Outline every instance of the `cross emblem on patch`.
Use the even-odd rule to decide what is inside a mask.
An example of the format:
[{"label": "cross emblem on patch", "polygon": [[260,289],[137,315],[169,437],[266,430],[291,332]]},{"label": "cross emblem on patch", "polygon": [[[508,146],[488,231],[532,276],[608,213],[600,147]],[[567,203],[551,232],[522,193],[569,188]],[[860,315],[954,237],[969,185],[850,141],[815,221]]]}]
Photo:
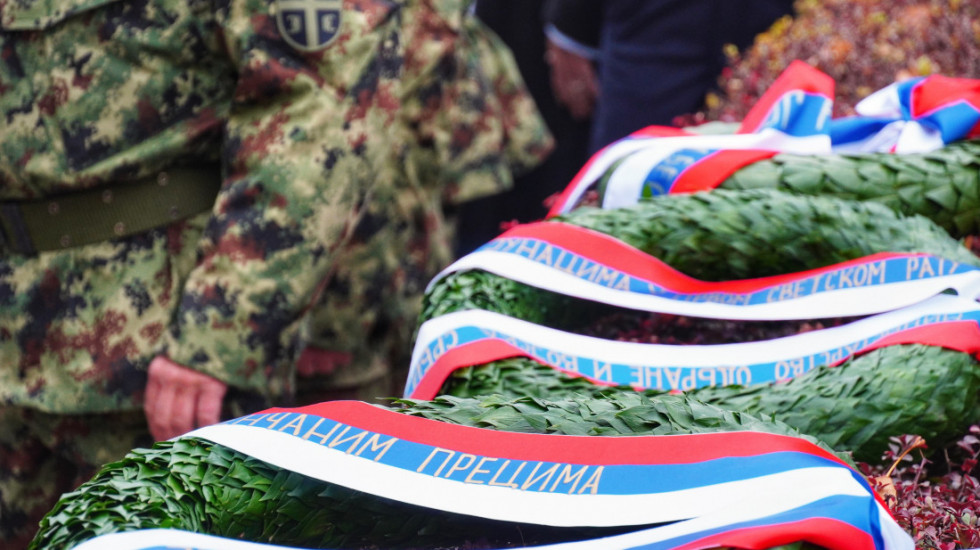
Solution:
[{"label": "cross emblem on patch", "polygon": [[286,42],[296,49],[309,52],[323,49],[336,37],[340,30],[342,7],[342,0],[276,0],[276,17],[278,29],[281,35]]}]

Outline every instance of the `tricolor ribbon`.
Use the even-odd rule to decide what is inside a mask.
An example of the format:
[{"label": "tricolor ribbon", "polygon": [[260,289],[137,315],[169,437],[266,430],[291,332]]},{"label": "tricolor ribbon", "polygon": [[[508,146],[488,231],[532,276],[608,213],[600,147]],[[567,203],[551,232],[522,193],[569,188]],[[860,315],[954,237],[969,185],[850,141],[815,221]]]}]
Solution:
[{"label": "tricolor ribbon", "polygon": [[[330,402],[296,409],[272,409],[195,431],[186,436],[210,440],[274,465],[330,483],[419,506],[490,519],[558,526],[638,526],[635,532],[602,539],[544,546],[553,550],[644,548],[654,550],[701,548],[705,545],[761,547],[805,539],[830,549],[913,549],[912,543],[883,508],[865,479],[834,455],[801,438],[755,432],[730,432],[689,435],[600,437],[513,433],[461,426],[410,416],[360,402]],[[77,547],[83,550],[107,548],[173,548],[160,542],[164,531],[147,531],[159,537],[142,543],[136,535],[115,535],[102,546],[97,538]],[[177,534],[175,544],[220,550],[258,550],[263,547]]]},{"label": "tricolor ribbon", "polygon": [[915,78],[894,84],[870,95],[855,106],[859,116],[831,119],[834,84],[829,76],[802,62],[794,61],[747,115],[736,133],[731,135],[702,135],[674,128],[651,126],[610,144],[592,156],[561,194],[548,215],[552,216],[572,210],[592,187],[605,178],[601,205],[605,208],[616,208],[634,203],[641,198],[659,194],[691,192],[714,189],[741,167],[781,153],[811,155],[856,152],[883,152],[902,153],[925,152],[939,148],[952,141],[980,137],[980,80],[934,76]]},{"label": "tricolor ribbon", "polygon": [[980,305],[974,299],[948,295],[939,295],[914,305],[862,319],[849,324],[766,341],[710,345],[671,345],[613,341],[566,332],[483,310],[468,310],[439,316],[423,323],[417,336],[404,396],[419,399],[430,399],[438,395],[447,378],[457,369],[511,357],[527,357],[568,375],[585,378],[597,384],[631,386],[638,389],[685,390],[709,386],[765,384],[794,378],[822,365],[833,366],[849,358],[884,346],[915,343],[940,346],[973,354],[980,352]]},{"label": "tricolor ribbon", "polygon": [[897,153],[924,152],[940,148],[953,141],[980,137],[980,80],[933,75],[928,77],[918,77],[895,83],[870,95],[855,106],[859,116],[835,119],[829,129],[835,152],[854,152],[883,151]]},{"label": "tricolor ribbon", "polygon": [[911,305],[949,289],[965,294],[980,284],[980,269],[928,254],[883,253],[804,272],[735,281],[707,282],[684,275],[660,260],[608,235],[565,223],[541,222],[515,227],[452,264],[430,282],[429,288],[451,273],[469,270],[482,270],[538,288],[592,301],[634,309],[700,317],[745,320],[807,319],[867,315]]}]

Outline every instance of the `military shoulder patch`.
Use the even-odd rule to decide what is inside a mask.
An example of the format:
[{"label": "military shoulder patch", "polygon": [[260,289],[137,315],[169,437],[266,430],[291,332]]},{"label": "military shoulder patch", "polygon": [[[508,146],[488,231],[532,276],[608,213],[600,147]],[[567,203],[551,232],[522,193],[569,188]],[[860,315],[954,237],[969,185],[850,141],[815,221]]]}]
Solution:
[{"label": "military shoulder patch", "polygon": [[284,40],[294,48],[301,51],[308,52],[318,51],[326,48],[339,33],[342,11],[342,0],[276,0],[276,17],[278,29]]}]

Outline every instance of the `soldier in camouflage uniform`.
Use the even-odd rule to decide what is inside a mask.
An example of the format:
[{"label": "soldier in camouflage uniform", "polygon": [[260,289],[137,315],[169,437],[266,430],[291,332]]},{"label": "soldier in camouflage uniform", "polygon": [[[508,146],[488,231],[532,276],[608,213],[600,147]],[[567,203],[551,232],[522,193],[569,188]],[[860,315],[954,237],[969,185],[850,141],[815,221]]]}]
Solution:
[{"label": "soldier in camouflage uniform", "polygon": [[[260,407],[291,395],[299,329],[321,282],[338,272],[343,245],[378,201],[405,201],[405,217],[439,233],[443,221],[433,199],[437,186],[463,173],[485,186],[498,184],[519,150],[536,157],[546,151],[547,138],[523,90],[494,102],[458,92],[492,80],[440,84],[439,78],[478,76],[487,45],[456,0],[0,0],[0,109],[4,118],[0,139],[0,383],[0,547],[21,548],[58,495],[134,445],[148,443],[147,423],[155,438],[165,438],[217,420],[222,406]],[[459,98],[470,101],[450,114],[441,109]],[[409,221],[397,221],[386,230],[395,235]],[[438,162],[458,172],[444,174]]]},{"label": "soldier in camouflage uniform", "polygon": [[[341,251],[319,301],[304,325],[306,346],[300,358],[296,401],[301,404],[340,398],[368,400],[400,395],[406,378],[425,285],[453,260],[453,227],[457,205],[510,187],[513,176],[537,164],[545,150],[541,125],[525,121],[537,121],[533,103],[529,101],[515,62],[500,39],[472,20],[463,30],[472,36],[468,42],[476,46],[438,69],[439,78],[428,81],[420,96],[439,97],[441,101],[425,105],[426,112],[412,117],[427,122],[412,133],[435,147],[418,147],[408,150],[390,184],[367,205],[346,246]],[[488,140],[492,142],[460,149],[460,141]],[[505,135],[505,148],[497,147],[495,135]],[[449,220],[439,214],[447,210]]]}]

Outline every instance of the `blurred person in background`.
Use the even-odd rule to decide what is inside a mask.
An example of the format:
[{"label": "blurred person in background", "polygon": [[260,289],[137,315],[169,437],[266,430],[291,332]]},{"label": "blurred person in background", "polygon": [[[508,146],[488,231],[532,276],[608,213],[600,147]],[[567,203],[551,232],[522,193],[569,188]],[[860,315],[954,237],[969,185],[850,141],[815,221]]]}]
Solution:
[{"label": "blurred person in background", "polygon": [[472,239],[475,232],[469,220],[480,212],[485,197],[501,197],[549,152],[552,142],[507,46],[469,15],[465,18],[472,48],[456,51],[456,59],[435,69],[421,88],[426,98],[442,98],[424,105],[424,112],[412,131],[423,146],[412,148],[388,174],[388,183],[367,203],[346,244],[336,252],[337,258],[303,327],[304,348],[298,363],[297,405],[336,399],[382,400],[400,395],[406,379],[425,285],[454,259],[454,243]]},{"label": "blurred person in background", "polygon": [[[565,55],[552,57],[559,64],[594,62],[597,68],[598,87],[589,146],[590,155],[612,142],[648,125],[671,125],[675,117],[696,112],[703,107],[707,93],[716,87],[726,60],[724,49],[729,44],[741,49],[751,44],[755,36],[782,16],[792,13],[793,0],[749,0],[738,2],[719,0],[607,0],[603,2],[584,0],[549,0],[546,9],[546,32],[553,46],[565,50]],[[556,96],[570,108],[576,108],[575,91],[582,86],[575,70],[555,70],[554,74],[572,76],[554,81]]]},{"label": "blurred person in background", "polygon": [[[429,195],[477,193],[506,183],[510,168],[546,152],[549,140],[531,101],[519,83],[491,85],[498,61],[463,3],[454,1],[310,0],[76,0],[60,3],[19,1],[0,4],[0,109],[4,117],[0,152],[0,547],[24,548],[40,518],[60,496],[130,449],[292,398],[302,324],[322,284],[344,259],[344,249],[380,202],[413,193],[411,211],[423,211],[426,231],[444,221]],[[446,105],[510,91],[448,111]],[[445,181],[460,181],[460,188],[439,189]]]},{"label": "blurred person in background", "polygon": [[[456,254],[463,255],[486,243],[502,231],[501,224],[515,221],[523,223],[540,220],[548,210],[544,204],[547,198],[565,187],[587,159],[586,151],[594,103],[598,89],[592,62],[584,55],[576,55],[564,63],[556,63],[554,57],[565,55],[565,51],[547,43],[545,32],[545,0],[476,0],[474,12],[512,50],[517,66],[555,141],[555,148],[539,166],[516,177],[513,189],[462,204],[460,209]],[[551,84],[556,79],[561,82],[577,81],[580,87],[556,87]],[[597,14],[602,2],[590,2]],[[598,37],[585,37],[582,42],[595,42]],[[553,68],[570,73],[560,76],[555,74]]]}]

